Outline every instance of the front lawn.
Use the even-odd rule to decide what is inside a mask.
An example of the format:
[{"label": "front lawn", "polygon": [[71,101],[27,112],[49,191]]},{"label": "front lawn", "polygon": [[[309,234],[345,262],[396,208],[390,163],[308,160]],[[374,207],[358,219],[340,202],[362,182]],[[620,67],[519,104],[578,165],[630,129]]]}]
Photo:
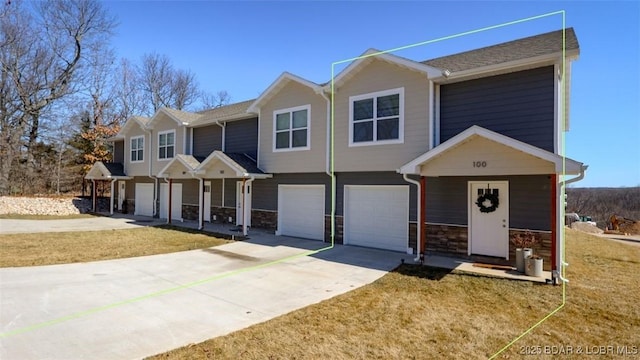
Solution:
[{"label": "front lawn", "polygon": [[[562,304],[562,287],[458,274],[432,268],[404,265],[370,285],[234,333],[158,355],[154,359],[444,359],[487,359]],[[578,347],[593,354],[600,346],[627,347],[628,352],[639,354],[640,312],[640,248],[573,231],[567,229],[568,277],[566,305],[554,315],[501,354],[497,358],[572,358],[577,356]],[[558,357],[550,354],[559,351],[564,345],[565,355]],[[573,354],[565,353],[569,345]]]},{"label": "front lawn", "polygon": [[221,245],[230,241],[217,238],[208,234],[175,227],[159,226],[161,227],[147,227],[135,229],[81,232],[42,233],[0,235],[0,267],[14,267],[71,263],[113,259],[158,254],[205,248]]}]

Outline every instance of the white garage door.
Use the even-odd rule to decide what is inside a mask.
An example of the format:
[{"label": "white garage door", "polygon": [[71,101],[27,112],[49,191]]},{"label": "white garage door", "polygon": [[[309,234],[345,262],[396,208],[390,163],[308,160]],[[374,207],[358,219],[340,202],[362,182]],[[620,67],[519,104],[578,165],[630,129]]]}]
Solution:
[{"label": "white garage door", "polygon": [[136,183],[135,186],[135,209],[134,214],[137,215],[149,216],[153,216],[154,184],[148,183]]},{"label": "white garage door", "polygon": [[325,185],[278,185],[278,234],[303,238],[320,240],[324,240],[325,218]]},{"label": "white garage door", "polygon": [[409,196],[409,186],[366,186],[346,185],[344,191],[344,236],[345,244],[349,244],[405,252],[408,246]]},{"label": "white garage door", "polygon": [[[182,184],[178,184],[175,183],[171,185],[172,190],[172,197],[171,218],[173,219],[182,221]],[[169,185],[165,183],[160,185],[160,218],[167,219],[168,217],[168,206],[167,208],[169,193]]]}]

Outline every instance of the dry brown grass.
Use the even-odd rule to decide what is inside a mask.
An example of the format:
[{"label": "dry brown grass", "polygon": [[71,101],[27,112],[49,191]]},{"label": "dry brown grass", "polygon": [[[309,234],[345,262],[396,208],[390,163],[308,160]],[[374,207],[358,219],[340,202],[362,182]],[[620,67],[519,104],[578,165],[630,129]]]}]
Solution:
[{"label": "dry brown grass", "polygon": [[147,227],[137,229],[102,231],[20,234],[0,235],[0,267],[12,267],[59,264],[114,259],[166,253],[211,247],[229,242],[204,233],[171,227]]},{"label": "dry brown grass", "polygon": [[[405,265],[369,285],[323,302],[228,335],[159,355],[155,359],[435,359],[443,358],[485,359],[495,354],[513,339],[520,335],[562,303],[562,287],[457,274],[429,268]],[[568,230],[567,234],[569,267],[567,274],[571,281],[567,288],[567,303],[562,309],[503,353],[497,358],[522,358],[525,350],[537,350],[536,346],[597,346],[618,345],[637,346],[640,327],[640,290],[637,285],[640,279],[640,248]],[[545,358],[544,354],[528,358]]]}]

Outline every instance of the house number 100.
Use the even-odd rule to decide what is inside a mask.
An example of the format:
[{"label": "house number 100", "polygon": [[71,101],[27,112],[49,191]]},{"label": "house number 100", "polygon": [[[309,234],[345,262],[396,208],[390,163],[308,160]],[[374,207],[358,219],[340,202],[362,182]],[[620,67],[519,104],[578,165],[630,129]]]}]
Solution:
[{"label": "house number 100", "polygon": [[482,167],[483,168],[487,166],[487,162],[485,161],[474,161],[473,163],[473,167],[478,168]]}]

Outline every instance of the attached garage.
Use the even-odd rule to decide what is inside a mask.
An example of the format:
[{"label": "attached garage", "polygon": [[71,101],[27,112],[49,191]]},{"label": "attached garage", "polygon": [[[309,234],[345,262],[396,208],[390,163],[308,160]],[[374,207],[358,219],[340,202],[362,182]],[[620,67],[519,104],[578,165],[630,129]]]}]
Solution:
[{"label": "attached garage", "polygon": [[278,235],[284,235],[317,240],[324,240],[325,226],[325,185],[278,185]]},{"label": "attached garage", "polygon": [[345,244],[405,252],[408,246],[409,200],[409,186],[395,186],[387,185],[381,186],[345,185],[344,192],[344,240]]},{"label": "attached garage", "polygon": [[153,216],[153,210],[154,204],[153,205],[154,196],[154,184],[150,183],[135,183],[135,209],[134,214],[137,215],[149,216]]}]

